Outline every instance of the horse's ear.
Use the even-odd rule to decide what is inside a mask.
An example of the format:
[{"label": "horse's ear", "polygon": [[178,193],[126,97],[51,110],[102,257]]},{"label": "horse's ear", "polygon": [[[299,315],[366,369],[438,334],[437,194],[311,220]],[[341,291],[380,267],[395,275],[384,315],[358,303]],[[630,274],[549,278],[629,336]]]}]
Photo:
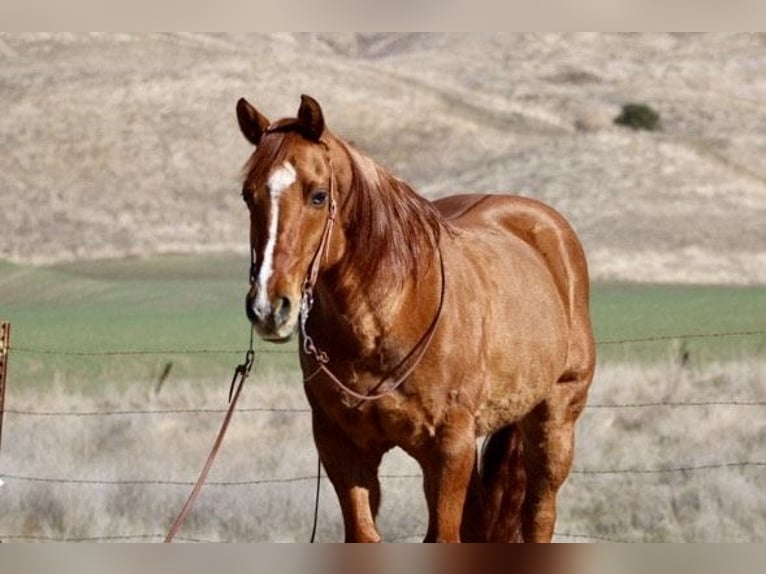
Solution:
[{"label": "horse's ear", "polygon": [[301,104],[298,113],[298,121],[305,134],[315,141],[319,141],[324,130],[325,125],[322,111],[318,101],[305,94],[301,96]]},{"label": "horse's ear", "polygon": [[240,98],[236,106],[237,116],[240,128],[245,138],[254,145],[258,146],[263,133],[270,124],[269,120],[259,112],[244,98]]}]

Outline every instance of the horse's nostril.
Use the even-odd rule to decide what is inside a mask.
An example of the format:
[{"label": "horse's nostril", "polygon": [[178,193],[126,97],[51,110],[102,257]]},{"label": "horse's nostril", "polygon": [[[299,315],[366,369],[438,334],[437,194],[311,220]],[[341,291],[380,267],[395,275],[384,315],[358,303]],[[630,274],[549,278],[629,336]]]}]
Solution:
[{"label": "horse's nostril", "polygon": [[285,323],[288,319],[290,315],[291,307],[291,303],[289,298],[285,297],[281,297],[277,299],[274,309],[274,317],[276,325],[281,325]]},{"label": "horse's nostril", "polygon": [[245,299],[245,308],[248,319],[252,322],[256,321],[257,317],[254,307],[254,299],[248,295]]}]

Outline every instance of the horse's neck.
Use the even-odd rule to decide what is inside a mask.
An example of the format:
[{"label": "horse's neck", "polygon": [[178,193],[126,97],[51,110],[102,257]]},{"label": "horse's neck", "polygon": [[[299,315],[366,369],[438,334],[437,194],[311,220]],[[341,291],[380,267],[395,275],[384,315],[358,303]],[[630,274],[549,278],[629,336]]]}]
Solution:
[{"label": "horse's neck", "polygon": [[359,277],[354,276],[353,271],[346,270],[343,277],[333,277],[328,281],[320,281],[318,288],[318,295],[316,319],[320,332],[334,343],[338,343],[349,352],[360,357],[367,357],[379,354],[381,341],[392,341],[402,336],[399,325],[408,307],[412,305],[417,298],[416,288],[411,280],[403,287],[389,288],[379,285],[372,287],[364,287]]},{"label": "horse's neck", "polygon": [[[334,269],[320,278],[318,286],[318,311],[312,322],[329,344],[339,343],[340,350],[361,357],[380,357],[384,363],[387,350],[398,356],[400,346],[408,351],[410,346],[416,342],[429,323],[433,310],[437,308],[440,282],[438,264],[421,263],[416,270],[404,266],[412,263],[411,257],[393,258],[399,270],[380,268],[373,270],[355,267],[360,261],[347,250]],[[342,149],[338,166],[344,175],[339,182],[339,201],[344,204],[344,197],[351,197],[352,163],[367,174],[367,183],[373,186],[382,185],[386,175],[373,160],[342,143]],[[424,242],[422,254],[424,261],[439,261],[435,245],[430,247]],[[387,248],[405,248],[402,241],[392,242]],[[346,236],[345,250],[354,248]],[[352,207],[343,216],[352,217]],[[428,256],[427,249],[434,249],[433,257]],[[387,193],[401,192],[388,188]]]},{"label": "horse's neck", "polygon": [[403,361],[417,345],[432,322],[439,308],[441,281],[438,264],[426,266],[403,285],[378,285],[365,287],[355,283],[353,275],[343,277],[330,275],[321,279],[318,287],[316,311],[310,318],[310,333],[320,347],[327,351],[334,363],[344,362],[357,365],[353,368],[384,374]]}]

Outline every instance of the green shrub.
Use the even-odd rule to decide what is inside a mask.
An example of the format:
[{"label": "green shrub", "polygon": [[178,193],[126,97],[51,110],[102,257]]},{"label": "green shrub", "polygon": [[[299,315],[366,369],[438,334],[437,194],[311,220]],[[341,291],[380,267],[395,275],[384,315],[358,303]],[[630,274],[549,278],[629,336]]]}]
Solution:
[{"label": "green shrub", "polygon": [[620,115],[614,119],[614,123],[632,128],[636,130],[642,129],[652,131],[660,129],[660,117],[657,112],[647,105],[643,104],[635,104],[625,104]]}]

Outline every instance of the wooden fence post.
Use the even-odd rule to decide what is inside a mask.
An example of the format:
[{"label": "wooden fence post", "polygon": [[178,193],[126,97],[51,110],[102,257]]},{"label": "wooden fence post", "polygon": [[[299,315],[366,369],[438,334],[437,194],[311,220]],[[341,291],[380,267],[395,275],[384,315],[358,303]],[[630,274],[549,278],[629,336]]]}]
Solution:
[{"label": "wooden fence post", "polygon": [[2,444],[2,428],[4,409],[4,402],[8,362],[10,347],[10,322],[2,322],[0,325],[0,448]]}]

